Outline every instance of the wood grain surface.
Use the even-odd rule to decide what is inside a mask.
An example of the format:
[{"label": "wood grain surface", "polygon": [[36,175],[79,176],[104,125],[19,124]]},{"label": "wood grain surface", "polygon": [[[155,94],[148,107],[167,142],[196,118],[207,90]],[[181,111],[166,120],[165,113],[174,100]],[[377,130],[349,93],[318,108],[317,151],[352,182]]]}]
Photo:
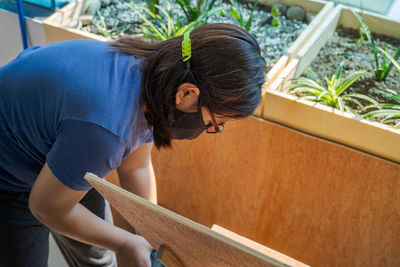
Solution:
[{"label": "wood grain surface", "polygon": [[288,265],[288,266],[297,267],[304,267],[308,266],[285,255],[269,248],[262,245],[244,237],[237,234],[217,225],[213,225],[211,229],[216,232],[221,234],[246,246],[247,246],[263,254],[267,255],[284,263]]},{"label": "wood grain surface", "polygon": [[224,133],[217,135],[202,134],[197,140],[175,142],[171,150],[153,151],[153,163],[157,179],[159,204],[173,211],[208,227],[216,224],[312,266],[400,266],[400,166],[341,146],[308,136],[253,117],[248,119],[227,123]]},{"label": "wood grain surface", "polygon": [[284,263],[243,245],[216,232],[208,228],[187,219],[166,209],[156,205],[133,194],[105,180],[99,178],[93,174],[87,173],[85,178],[102,196],[108,200],[113,207],[144,236],[154,248],[158,248],[162,245],[169,249],[183,266],[250,266],[289,266]]}]

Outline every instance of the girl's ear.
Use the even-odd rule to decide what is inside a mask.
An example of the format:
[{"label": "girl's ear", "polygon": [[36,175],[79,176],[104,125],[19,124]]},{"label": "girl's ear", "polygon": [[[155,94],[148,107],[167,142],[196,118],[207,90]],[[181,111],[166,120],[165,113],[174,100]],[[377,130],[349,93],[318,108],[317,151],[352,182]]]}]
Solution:
[{"label": "girl's ear", "polygon": [[199,88],[193,84],[189,83],[185,83],[181,85],[178,88],[175,99],[176,101],[176,108],[184,112],[196,112],[198,108],[198,99],[200,92]]}]

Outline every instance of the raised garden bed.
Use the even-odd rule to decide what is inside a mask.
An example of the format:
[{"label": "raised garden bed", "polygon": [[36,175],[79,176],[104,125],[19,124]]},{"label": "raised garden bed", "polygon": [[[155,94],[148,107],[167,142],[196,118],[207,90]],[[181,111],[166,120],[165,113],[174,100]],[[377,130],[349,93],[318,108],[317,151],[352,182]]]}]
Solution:
[{"label": "raised garden bed", "polygon": [[[302,46],[311,36],[332,9],[333,4],[317,0],[298,1],[300,0],[285,0],[279,1],[273,0],[259,1],[258,9],[254,12],[254,27],[252,31],[261,44],[263,54],[269,63],[273,63],[267,73],[267,82],[265,86],[268,87],[272,83],[287,64],[290,59],[295,57]],[[78,29],[76,28],[78,15],[76,11],[82,3],[80,1],[71,3],[44,21],[44,25],[47,43],[69,39],[73,39],[86,38],[105,41],[110,39],[95,33],[99,33],[98,28],[95,24],[101,24],[98,17],[94,19],[94,24]],[[309,18],[313,18],[308,25],[301,22],[297,22],[286,19],[284,16],[279,16],[282,24],[276,27],[270,27],[266,21],[269,21],[271,16],[269,7],[277,1],[288,6],[298,5],[305,10]],[[133,10],[126,12],[118,12],[118,7],[128,9],[124,3],[125,0],[119,0],[114,4],[109,6],[101,10],[100,14],[106,25],[111,31],[113,27],[124,27],[112,16],[120,13],[121,20],[134,23],[125,31],[128,33],[138,33],[137,27],[140,20]],[[223,17],[210,17],[207,22],[236,22],[229,14]],[[245,8],[253,5],[249,3],[241,7],[244,18],[251,11]],[[221,2],[222,10],[226,10],[229,5],[226,3]],[[291,34],[283,33],[290,30]],[[131,22],[136,18],[136,23]],[[179,10],[179,6],[174,8]]]},{"label": "raised garden bed", "polygon": [[[317,72],[321,72],[328,67],[334,55],[324,53],[325,46],[330,46],[336,37],[335,31],[351,31],[360,29],[358,21],[350,9],[338,5],[309,41],[299,52],[297,57],[291,61],[281,75],[271,86],[266,94],[266,100],[262,106],[262,113],[263,117],[318,136],[353,147],[372,154],[399,163],[400,159],[400,130],[376,122],[363,119],[359,116],[345,112],[314,102],[308,101],[287,93],[292,83],[291,78],[301,76],[310,64],[315,67]],[[391,37],[400,41],[400,34],[397,30],[400,24],[377,15],[364,12],[363,17],[373,33]],[[368,89],[373,95],[379,82],[375,82],[370,73],[353,84],[353,92],[369,85]],[[398,90],[395,85],[399,83],[400,75],[394,67],[387,77],[392,79],[385,83],[393,90]],[[364,67],[362,60],[336,55],[342,60],[355,64],[354,68]],[[324,56],[319,60],[324,62],[322,66],[316,60],[318,53]],[[329,79],[336,71],[338,63],[330,72]],[[388,50],[393,56],[393,48],[388,44]]]}]

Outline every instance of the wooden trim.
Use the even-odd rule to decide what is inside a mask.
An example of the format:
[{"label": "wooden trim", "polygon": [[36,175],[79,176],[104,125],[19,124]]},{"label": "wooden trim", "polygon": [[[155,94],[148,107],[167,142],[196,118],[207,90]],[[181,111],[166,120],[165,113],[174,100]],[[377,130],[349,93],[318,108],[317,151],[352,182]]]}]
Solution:
[{"label": "wooden trim", "polygon": [[[295,58],[298,52],[302,47],[314,33],[325,18],[329,14],[333,8],[333,3],[327,3],[327,2],[311,0],[307,1],[289,0],[284,1],[278,1],[280,2],[287,5],[298,5],[305,9],[307,12],[318,13],[308,26],[300,35],[295,41],[281,57],[273,67],[266,75],[265,81],[266,81],[263,87],[262,94],[263,99],[261,103],[254,112],[253,115],[260,117],[264,114],[265,104],[265,93],[268,89],[275,81],[280,75],[291,59]],[[276,0],[265,0],[258,3],[269,6],[276,2],[279,2]]]},{"label": "wooden trim", "polygon": [[276,259],[284,264],[288,266],[299,267],[306,267],[309,265],[306,265],[296,260],[276,251],[260,244],[253,241],[249,239],[239,235],[222,227],[215,224],[214,224],[211,229],[216,232],[228,238],[236,241],[261,253],[269,256]]}]

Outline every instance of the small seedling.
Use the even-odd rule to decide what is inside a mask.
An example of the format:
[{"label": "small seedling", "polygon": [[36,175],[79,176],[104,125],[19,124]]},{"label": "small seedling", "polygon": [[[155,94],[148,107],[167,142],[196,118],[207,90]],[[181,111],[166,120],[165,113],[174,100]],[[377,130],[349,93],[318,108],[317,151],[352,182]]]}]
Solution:
[{"label": "small seedling", "polygon": [[185,25],[181,25],[178,18],[175,23],[171,15],[162,8],[156,4],[156,8],[162,13],[164,17],[151,11],[147,7],[142,7],[142,11],[148,14],[150,18],[154,21],[154,23],[148,19],[142,14],[132,5],[127,5],[140,16],[144,23],[139,26],[143,31],[143,33],[136,35],[141,37],[155,40],[160,41],[166,40],[176,36],[182,35],[187,31],[191,30],[202,24],[205,14],[199,17],[197,20]]},{"label": "small seedling", "polygon": [[392,127],[400,129],[400,94],[390,90],[385,91],[379,90],[380,93],[388,98],[390,98],[398,104],[382,103],[368,106],[364,108],[365,110],[373,108],[377,108],[377,110],[372,111],[363,116],[367,119],[378,117],[384,118],[379,122],[392,125]]},{"label": "small seedling", "polygon": [[158,14],[158,10],[157,5],[159,5],[159,0],[146,0],[147,6],[147,7],[152,13],[157,14]]},{"label": "small seedling", "polygon": [[238,0],[230,0],[230,1],[233,6],[229,10],[233,18],[237,20],[238,21],[240,26],[245,29],[245,30],[250,31],[252,25],[253,19],[253,14],[258,4],[258,0],[255,1],[253,6],[249,17],[246,23],[241,12],[240,7],[237,1]]},{"label": "small seedling", "polygon": [[217,0],[210,0],[212,1],[206,0],[198,0],[196,6],[192,6],[192,0],[175,0],[175,2],[179,4],[186,17],[189,22],[196,21],[201,17],[203,18],[205,24],[206,22],[208,17],[216,13],[221,9],[219,8],[213,8],[216,1]]},{"label": "small seedling", "polygon": [[357,71],[350,74],[343,79],[341,76],[345,62],[343,60],[336,72],[331,79],[325,78],[326,85],[323,84],[316,73],[309,69],[307,71],[307,76],[311,78],[300,77],[292,79],[293,83],[290,88],[292,94],[300,93],[306,95],[301,97],[303,99],[314,101],[339,109],[341,111],[346,111],[355,114],[354,110],[346,103],[352,103],[362,108],[364,107],[359,100],[361,99],[369,102],[373,104],[378,104],[375,100],[367,96],[357,93],[342,94],[366,72],[364,71]]},{"label": "small seedling", "polygon": [[273,9],[272,7],[271,14],[273,17],[272,22],[271,20],[271,25],[274,26],[279,26],[280,22],[279,17],[278,17],[280,14],[279,9],[276,7],[274,7]]},{"label": "small seedling", "polygon": [[364,35],[365,35],[362,28],[360,26],[359,33],[359,38],[354,40],[354,43],[359,44],[365,43],[364,42],[365,40]]},{"label": "small seedling", "polygon": [[377,80],[380,81],[386,80],[385,79],[392,68],[394,64],[393,64],[400,56],[400,44],[393,58],[388,66],[386,61],[387,55],[385,46],[383,50],[379,48],[379,50],[384,52],[380,64],[378,49],[375,44],[372,34],[368,26],[360,14],[354,11],[352,11],[358,21],[360,25],[360,33],[365,34],[371,46],[372,51],[374,58],[375,64],[370,59],[363,56],[350,53],[343,53],[343,55],[355,57],[359,58],[369,63],[374,71]]},{"label": "small seedling", "polygon": [[97,28],[100,34],[109,39],[113,38],[115,36],[120,34],[124,31],[130,27],[128,25],[124,26],[117,27],[109,29],[108,28],[105,22],[104,18],[98,10],[97,13],[97,14],[100,20],[100,24],[96,23],[95,25]]}]

